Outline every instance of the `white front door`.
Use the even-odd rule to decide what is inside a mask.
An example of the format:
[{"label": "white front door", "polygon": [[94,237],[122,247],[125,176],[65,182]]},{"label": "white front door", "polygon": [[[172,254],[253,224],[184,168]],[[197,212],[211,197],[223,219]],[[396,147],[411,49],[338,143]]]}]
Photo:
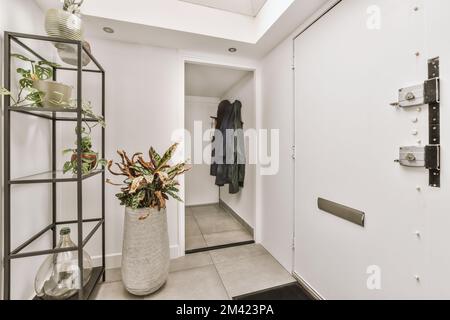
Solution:
[{"label": "white front door", "polygon": [[[445,100],[449,89],[445,78],[450,75],[450,43],[446,38],[450,25],[450,0],[344,0],[330,12],[295,40],[296,176],[296,227],[295,272],[327,299],[430,298],[450,298],[450,159],[450,104]],[[421,83],[427,79],[427,60],[436,56],[441,57],[442,99],[441,110],[442,188],[431,188],[428,184],[428,171],[424,168],[407,168],[395,163],[401,146],[423,146],[428,144],[428,107],[404,109],[390,106],[397,98],[397,89]],[[366,227],[361,227],[319,210],[317,204],[319,197],[366,212]]]}]

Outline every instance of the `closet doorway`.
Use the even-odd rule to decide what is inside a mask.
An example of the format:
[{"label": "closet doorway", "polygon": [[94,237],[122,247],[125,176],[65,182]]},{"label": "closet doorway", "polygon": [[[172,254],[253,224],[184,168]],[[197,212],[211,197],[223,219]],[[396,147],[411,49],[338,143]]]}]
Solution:
[{"label": "closet doorway", "polygon": [[220,103],[225,106],[226,111],[240,109],[244,132],[256,128],[255,103],[255,88],[254,71],[237,69],[222,66],[185,62],[185,128],[186,132],[185,151],[193,167],[185,176],[185,250],[186,254],[233,246],[254,243],[255,207],[255,188],[256,164],[249,164],[249,139],[244,136],[245,162],[245,176],[237,190],[227,183],[223,184],[223,176],[217,177],[213,175],[215,169],[211,170],[213,161],[212,155],[214,130],[218,124],[218,108]]}]

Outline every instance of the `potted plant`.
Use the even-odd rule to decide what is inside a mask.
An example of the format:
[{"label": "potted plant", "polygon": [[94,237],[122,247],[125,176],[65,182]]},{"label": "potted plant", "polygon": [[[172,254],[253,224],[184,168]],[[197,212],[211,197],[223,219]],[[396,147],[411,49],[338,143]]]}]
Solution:
[{"label": "potted plant", "polygon": [[[82,165],[81,163],[82,174],[87,174],[98,168],[99,165],[105,165],[108,163],[103,159],[99,159],[98,153],[92,149],[92,143],[90,134],[86,133],[86,129],[82,126],[81,152],[81,157]],[[78,174],[77,148],[72,149],[67,149],[63,151],[63,155],[71,154],[70,160],[65,163],[63,167],[63,172],[64,174],[70,171],[74,174]]]},{"label": "potted plant", "polygon": [[[69,104],[72,92],[72,87],[64,84],[53,81],[51,79],[53,75],[53,69],[59,65],[45,60],[37,61],[30,59],[25,56],[18,54],[12,54],[11,56],[30,64],[30,68],[17,68],[17,72],[21,77],[19,80],[19,92],[16,99],[11,96],[15,106],[33,105],[37,106],[58,107],[65,106]],[[28,92],[28,94],[23,96],[24,91]]]},{"label": "potted plant", "polygon": [[[85,122],[86,127],[82,126],[81,149],[81,164],[82,174],[87,174],[98,168],[98,166],[102,166],[107,164],[106,160],[102,159],[99,159],[98,153],[92,149],[92,140],[90,135],[92,128],[99,124],[103,127],[105,127],[105,123],[103,117],[95,115],[90,104],[91,103],[83,103],[82,112],[84,121],[88,117],[88,118],[97,120],[95,125],[91,126],[86,120]],[[63,155],[71,154],[70,160],[66,162],[63,167],[63,172],[64,174],[70,171],[74,174],[78,174],[77,148],[70,148],[63,151]],[[78,134],[78,126],[74,131]],[[78,145],[76,141],[74,145]]]},{"label": "potted plant", "polygon": [[[158,290],[167,280],[170,259],[166,212],[166,203],[169,197],[182,201],[178,195],[179,189],[176,177],[190,169],[184,162],[173,166],[168,164],[178,145],[174,144],[161,156],[151,147],[149,153],[150,161],[146,161],[141,153],[136,153],[130,159],[125,152],[119,150],[118,153],[121,158],[121,162],[116,164],[121,172],[116,172],[111,169],[113,162],[108,161],[108,169],[113,175],[125,177],[123,184],[117,184],[122,187],[120,192],[116,196],[125,207],[125,216],[122,261],[122,280],[125,287],[129,292],[135,295],[147,295]],[[107,182],[116,185],[109,180]]]}]

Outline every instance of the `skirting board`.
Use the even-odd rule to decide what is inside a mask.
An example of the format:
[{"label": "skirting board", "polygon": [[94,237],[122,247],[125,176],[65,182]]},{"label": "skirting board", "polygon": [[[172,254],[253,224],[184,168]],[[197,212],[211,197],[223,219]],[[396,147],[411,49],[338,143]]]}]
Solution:
[{"label": "skirting board", "polygon": [[215,202],[214,203],[210,203],[194,204],[187,205],[184,207],[188,208],[197,207],[204,207],[216,205],[219,203]]},{"label": "skirting board", "polygon": [[[121,267],[122,253],[116,253],[114,254],[110,254],[106,255],[106,269],[114,269],[119,268]],[[174,245],[170,247],[170,258],[173,259],[177,258],[180,256],[179,247],[178,245]],[[92,256],[93,266],[96,267],[101,266],[102,262],[101,256],[94,256],[93,258]]]},{"label": "skirting board", "polygon": [[221,207],[226,211],[231,214],[234,218],[238,220],[238,221],[251,235],[254,239],[254,229],[244,220],[230,207],[224,202],[225,201],[220,200],[219,205]]},{"label": "skirting board", "polygon": [[308,294],[315,300],[326,300],[322,297],[323,296],[316,291],[310,284],[299,275],[295,272],[293,272],[293,276],[299,283]]}]

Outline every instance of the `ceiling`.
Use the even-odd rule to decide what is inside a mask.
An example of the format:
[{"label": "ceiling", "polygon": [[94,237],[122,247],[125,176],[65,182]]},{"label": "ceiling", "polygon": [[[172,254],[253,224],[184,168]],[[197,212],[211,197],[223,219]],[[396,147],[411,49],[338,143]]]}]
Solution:
[{"label": "ceiling", "polygon": [[226,93],[237,83],[250,73],[250,71],[240,70],[213,66],[188,63],[190,64],[186,64],[185,73],[185,95],[190,96],[210,97],[219,98],[223,98]]},{"label": "ceiling", "polygon": [[[310,16],[330,1],[326,0],[268,0],[256,18],[227,12],[177,0],[128,0],[126,6],[111,6],[113,2],[122,2],[118,0],[85,0],[82,9],[86,32],[86,40],[96,38],[197,52],[226,55],[231,55],[227,48],[234,47],[238,49],[234,56],[253,59],[260,59],[289,35]],[[35,0],[44,11],[50,8],[60,6],[59,0]],[[107,34],[102,29],[106,26],[111,27],[115,30],[115,34]],[[136,5],[127,5],[134,2]]]},{"label": "ceiling", "polygon": [[264,5],[266,4],[267,0],[178,0],[182,1],[200,5],[221,10],[227,11],[235,13],[249,16],[256,17]]}]

